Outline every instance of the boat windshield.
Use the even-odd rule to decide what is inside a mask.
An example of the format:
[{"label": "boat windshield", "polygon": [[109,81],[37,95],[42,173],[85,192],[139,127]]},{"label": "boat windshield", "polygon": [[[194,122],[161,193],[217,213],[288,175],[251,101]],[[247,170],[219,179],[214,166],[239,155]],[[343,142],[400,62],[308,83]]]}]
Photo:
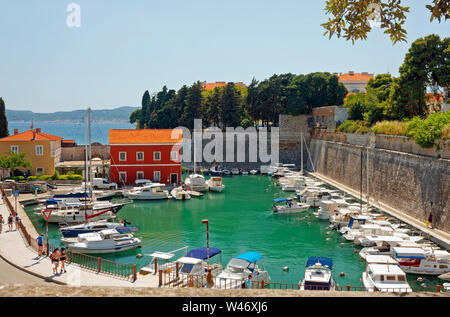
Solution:
[{"label": "boat windshield", "polygon": [[240,273],[244,271],[249,265],[249,262],[242,259],[232,258],[234,259],[231,259],[227,266],[225,270],[231,273]]}]

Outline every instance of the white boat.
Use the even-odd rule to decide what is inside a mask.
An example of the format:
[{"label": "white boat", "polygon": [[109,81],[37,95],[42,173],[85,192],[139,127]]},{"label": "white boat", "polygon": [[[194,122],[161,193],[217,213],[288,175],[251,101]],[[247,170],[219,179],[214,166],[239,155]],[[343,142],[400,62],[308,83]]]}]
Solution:
[{"label": "white boat", "polygon": [[252,171],[251,169],[249,173],[252,175],[256,175],[258,172],[258,171],[253,169]]},{"label": "white boat", "polygon": [[410,248],[394,247],[394,257],[398,262],[403,271],[410,274],[439,275],[450,272],[450,260],[449,253],[445,250],[436,250],[433,248]]},{"label": "white boat", "polygon": [[389,227],[377,225],[377,224],[366,223],[362,225],[357,229],[349,229],[346,233],[342,235],[347,241],[353,241],[355,244],[365,246],[370,246],[370,240],[366,237],[373,236],[393,236],[393,229]]},{"label": "white boat", "polygon": [[61,241],[65,246],[74,252],[85,254],[97,254],[114,253],[134,249],[140,247],[141,239],[135,237],[131,234],[122,234],[114,229],[107,229],[97,232],[81,234],[76,238],[62,238]]},{"label": "white boat", "polygon": [[367,262],[366,271],[362,273],[362,281],[366,290],[370,292],[378,291],[383,292],[412,292],[412,290],[406,279],[406,275],[398,265],[397,261],[388,256],[382,255],[371,255],[366,258]]},{"label": "white boat", "polygon": [[333,214],[329,216],[329,220],[332,225],[339,230],[343,227],[348,226],[349,223],[352,217],[358,216],[360,215],[360,211],[349,207],[345,208],[339,207],[339,205],[338,204],[338,209],[333,211]]},{"label": "white boat", "polygon": [[157,183],[152,183],[152,184],[141,186],[143,187],[136,187],[133,189],[124,192],[124,195],[130,199],[137,200],[151,200],[166,199],[170,198],[169,194],[166,188],[165,184]]},{"label": "white boat", "polygon": [[239,169],[237,168],[232,168],[231,173],[234,175],[239,175],[240,173]]},{"label": "white boat", "polygon": [[206,181],[210,191],[218,192],[222,192],[222,191],[225,187],[225,186],[222,181],[222,177],[220,176],[214,176],[212,177]]},{"label": "white boat", "polygon": [[122,222],[109,222],[104,220],[102,221],[97,221],[80,224],[69,226],[62,226],[58,229],[64,237],[76,237],[80,234],[88,233],[92,232],[96,232],[107,229],[115,229],[119,231],[124,228],[132,228],[135,232],[134,228],[139,229],[136,227],[125,227],[125,224]]},{"label": "white boat", "polygon": [[52,209],[47,208],[42,210],[39,214],[44,218],[44,212],[51,209],[51,214],[46,221],[50,223],[67,224],[75,224],[92,221],[107,220],[112,218],[115,214],[113,210],[114,205],[113,204],[110,206],[103,207],[88,205],[60,206],[56,209]]},{"label": "white boat", "polygon": [[378,236],[371,239],[377,245],[370,247],[365,247],[358,253],[362,259],[366,259],[367,256],[372,255],[381,255],[394,256],[393,247],[409,247],[416,248],[421,246],[415,242],[405,241],[401,238],[395,236],[391,236],[383,237]]},{"label": "white boat", "polygon": [[191,196],[189,192],[185,190],[181,187],[177,187],[171,190],[171,195],[173,199],[178,200],[187,200],[191,199]]},{"label": "white boat", "polygon": [[304,279],[299,282],[299,290],[310,290],[335,291],[336,284],[332,274],[333,262],[331,258],[323,257],[311,257],[307,259]]},{"label": "white boat", "polygon": [[317,218],[321,220],[328,220],[331,215],[336,211],[338,207],[338,203],[334,201],[330,200],[321,200],[319,204],[319,208],[317,214]]},{"label": "white boat", "polygon": [[260,269],[256,262],[262,259],[262,255],[256,252],[246,252],[248,253],[241,254],[231,259],[224,270],[217,276],[216,283],[213,288],[230,289],[242,288],[242,285],[251,273],[252,276],[251,283],[251,288],[258,288],[262,287],[262,281],[266,284],[270,282],[270,278],[268,272],[263,269]]},{"label": "white boat", "polygon": [[292,192],[296,192],[298,190],[302,190],[306,188],[306,185],[304,179],[295,177],[289,177],[287,181],[283,183],[280,184],[281,189],[284,191]]},{"label": "white boat", "polygon": [[273,213],[278,214],[286,214],[297,213],[306,211],[310,208],[309,204],[293,202],[291,198],[277,198],[273,200],[275,204],[272,205],[272,209]]},{"label": "white boat", "polygon": [[205,178],[203,175],[197,174],[190,174],[185,180],[185,184],[187,188],[193,191],[204,192],[209,190],[208,186],[206,183]]},{"label": "white boat", "polygon": [[242,170],[241,173],[243,175],[249,175],[249,172],[246,170]]}]

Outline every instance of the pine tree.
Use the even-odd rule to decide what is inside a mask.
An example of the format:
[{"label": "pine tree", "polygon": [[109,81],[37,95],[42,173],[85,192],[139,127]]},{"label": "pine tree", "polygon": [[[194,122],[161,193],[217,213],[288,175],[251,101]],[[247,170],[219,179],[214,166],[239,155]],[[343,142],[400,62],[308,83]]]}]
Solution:
[{"label": "pine tree", "polygon": [[0,139],[9,135],[8,126],[8,122],[6,117],[5,108],[5,104],[2,98],[0,96]]}]

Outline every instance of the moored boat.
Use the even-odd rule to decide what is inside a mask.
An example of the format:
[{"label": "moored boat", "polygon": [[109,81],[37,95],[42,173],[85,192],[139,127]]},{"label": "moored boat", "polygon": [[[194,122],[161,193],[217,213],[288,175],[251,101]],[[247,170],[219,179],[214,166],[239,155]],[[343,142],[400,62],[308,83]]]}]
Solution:
[{"label": "moored boat", "polygon": [[206,181],[210,191],[218,192],[222,192],[225,187],[224,183],[223,185],[222,177],[220,176],[214,176],[212,177]]},{"label": "moored boat", "polygon": [[398,265],[397,261],[386,255],[370,255],[366,257],[367,264],[366,265],[366,271],[362,273],[362,281],[366,290],[370,292],[378,291],[383,292],[412,292],[412,290],[406,279],[406,275]]},{"label": "moored boat", "polygon": [[325,257],[311,257],[307,259],[304,279],[299,282],[299,290],[312,290],[331,291],[335,290],[336,284],[332,272],[333,266],[333,262],[331,258]]},{"label": "moored boat", "polygon": [[171,195],[173,199],[178,200],[187,200],[191,199],[191,195],[190,195],[189,191],[185,190],[181,187],[177,187],[171,190]]},{"label": "moored boat", "polygon": [[185,183],[186,187],[191,190],[194,191],[203,192],[208,191],[208,186],[206,183],[205,178],[203,175],[197,174],[191,174],[186,178]]},{"label": "moored boat", "polygon": [[272,209],[273,213],[280,214],[284,214],[297,213],[306,211],[310,208],[309,204],[302,203],[298,203],[293,201],[292,198],[276,198],[272,201],[276,204],[272,205]]},{"label": "moored boat", "polygon": [[165,185],[160,183],[154,183],[147,185],[129,190],[124,192],[124,195],[130,199],[137,200],[150,200],[167,199],[170,197]]},{"label": "moored boat", "polygon": [[444,274],[450,272],[450,260],[449,253],[445,250],[436,250],[433,248],[415,248],[393,247],[394,257],[398,262],[403,271],[409,274],[438,275]]},{"label": "moored boat", "polygon": [[118,222],[98,221],[90,222],[76,225],[68,226],[61,226],[59,229],[61,233],[64,237],[76,237],[80,234],[95,232],[108,229],[114,229],[122,233],[126,231],[136,231],[140,229],[135,226],[130,227],[126,227],[124,222]]}]

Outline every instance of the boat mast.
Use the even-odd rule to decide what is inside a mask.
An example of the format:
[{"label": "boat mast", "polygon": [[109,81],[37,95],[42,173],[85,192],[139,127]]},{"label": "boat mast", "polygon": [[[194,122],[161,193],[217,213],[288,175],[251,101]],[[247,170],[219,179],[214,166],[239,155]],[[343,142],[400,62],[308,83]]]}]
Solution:
[{"label": "boat mast", "polygon": [[370,205],[369,198],[369,147],[367,147],[366,154],[366,191],[367,209]]},{"label": "boat mast", "polygon": [[88,108],[88,123],[89,141],[89,181],[92,186],[92,156],[91,137],[91,108]]},{"label": "boat mast", "polygon": [[86,214],[87,204],[87,194],[86,196],[87,190],[88,174],[87,159],[88,155],[87,140],[87,129],[88,123],[87,125],[88,117],[86,114],[85,119],[85,163],[84,161],[85,169],[85,175],[84,179],[85,185],[85,194],[84,198],[85,210],[84,209],[85,217],[85,222],[87,222]]},{"label": "boat mast", "polygon": [[301,132],[300,150],[301,154],[300,152],[301,156],[301,175],[303,175],[303,132]]}]

